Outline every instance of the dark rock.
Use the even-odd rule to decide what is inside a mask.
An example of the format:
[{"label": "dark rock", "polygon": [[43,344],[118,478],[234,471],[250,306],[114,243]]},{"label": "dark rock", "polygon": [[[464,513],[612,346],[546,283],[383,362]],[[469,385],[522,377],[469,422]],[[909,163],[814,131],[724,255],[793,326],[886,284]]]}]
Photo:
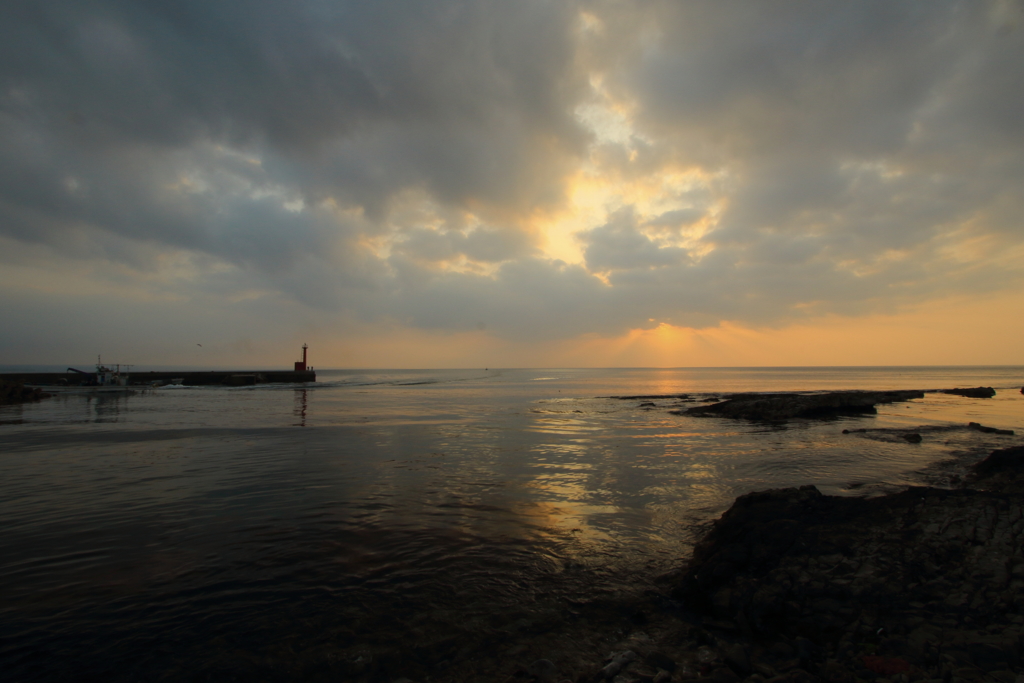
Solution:
[{"label": "dark rock", "polygon": [[975,465],[970,480],[975,484],[979,484],[988,489],[1015,491],[1019,490],[1024,481],[1024,447],[1019,446],[994,451],[985,459]]},{"label": "dark rock", "polygon": [[649,665],[669,672],[675,671],[677,665],[674,659],[660,651],[655,650],[648,653],[644,659],[644,662]]},{"label": "dark rock", "polygon": [[919,433],[910,433],[908,434],[904,434],[903,438],[910,443],[921,443],[923,439]]},{"label": "dark rock", "polygon": [[780,421],[798,417],[825,417],[843,414],[859,414],[876,412],[874,406],[879,403],[890,403],[924,397],[924,392],[911,390],[878,392],[868,391],[853,391],[807,394],[738,394],[718,403],[690,408],[685,414],[699,416],[714,416],[761,421]]},{"label": "dark rock", "polygon": [[0,380],[0,405],[17,404],[31,402],[37,402],[44,398],[50,397],[50,394],[42,392],[41,388],[27,387],[22,383],[4,380]]},{"label": "dark rock", "polygon": [[714,683],[738,683],[742,680],[734,671],[727,667],[721,667],[716,669],[709,675],[701,678],[703,680],[714,681]]},{"label": "dark rock", "polygon": [[[973,467],[967,488],[947,490],[919,487],[871,499],[825,496],[813,486],[756,492],[739,497],[695,547],[688,567],[659,577],[658,583],[671,589],[674,617],[687,621],[684,629],[659,630],[654,611],[650,630],[623,640],[605,670],[575,680],[653,682],[708,680],[723,683],[805,683],[820,682],[855,683],[939,680],[948,683],[988,680],[1015,683],[1024,663],[1024,546],[1024,447],[997,450]],[[644,663],[629,664],[626,652],[639,654]]]},{"label": "dark rock", "polygon": [[855,683],[857,677],[844,666],[840,663],[834,660],[829,660],[822,668],[820,672],[822,680],[832,683]]},{"label": "dark rock", "polygon": [[907,673],[911,671],[912,667],[908,661],[898,657],[890,657],[869,655],[862,658],[865,666],[868,670],[878,675],[885,676],[891,676],[897,674]]},{"label": "dark rock", "polygon": [[692,666],[684,663],[679,666],[675,676],[680,680],[698,679],[700,676],[699,670]]},{"label": "dark rock", "polygon": [[999,429],[985,426],[975,422],[968,422],[968,428],[985,433],[992,433],[1006,435],[1014,435],[1014,430]]},{"label": "dark rock", "polygon": [[639,407],[654,407],[657,405],[653,402],[642,402]]},{"label": "dark rock", "polygon": [[605,678],[612,678],[627,666],[638,658],[635,652],[627,649],[626,651],[615,653],[610,657],[610,661],[602,668],[602,673]]},{"label": "dark rock", "polygon": [[819,679],[807,672],[801,669],[794,669],[771,679],[767,683],[819,683]]},{"label": "dark rock", "polygon": [[690,398],[689,394],[682,393],[678,394],[667,394],[645,395],[615,396],[598,397],[601,398],[607,398],[621,400],[647,400],[670,399],[678,399],[685,400]]},{"label": "dark rock", "polygon": [[554,681],[557,669],[553,662],[547,659],[539,659],[530,664],[527,668],[527,673],[535,679],[539,683],[549,683]]},{"label": "dark rock", "polygon": [[941,393],[973,398],[992,398],[996,393],[994,389],[990,387],[976,387],[974,388],[959,388],[940,390]]},{"label": "dark rock", "polygon": [[812,661],[817,658],[818,652],[818,648],[813,642],[806,638],[802,637],[797,637],[795,640],[798,658],[803,662]]},{"label": "dark rock", "polygon": [[1009,648],[1003,649],[992,643],[984,642],[977,642],[968,644],[968,650],[975,665],[985,671],[993,671],[1016,667],[1018,660],[1017,654],[1014,650]]},{"label": "dark rock", "polygon": [[672,675],[669,671],[665,670],[659,670],[652,680],[652,683],[671,683],[672,679]]},{"label": "dark rock", "polygon": [[[839,638],[850,629],[862,607],[885,612],[906,608],[919,599],[955,613],[988,609],[1005,613],[1013,599],[988,599],[984,590],[1000,590],[1011,578],[1005,565],[977,564],[961,580],[957,577],[971,543],[988,543],[997,537],[1010,539],[1013,535],[998,531],[992,513],[979,513],[995,504],[991,493],[914,488],[898,494],[870,499],[824,496],[813,487],[752,493],[739,498],[695,548],[688,570],[674,582],[673,595],[692,611],[736,620],[753,638],[780,635],[809,638],[815,642]],[[858,628],[874,637],[904,634],[917,623],[909,614],[891,623],[862,623]],[[937,520],[914,522],[919,510],[931,504],[950,510]],[[992,582],[992,589],[965,583],[968,576],[976,579]],[[803,669],[807,667],[808,652],[793,653]],[[933,539],[927,547],[911,541],[917,537]],[[996,457],[986,467],[994,468],[1003,461]],[[1018,466],[1012,457],[1005,466]]]},{"label": "dark rock", "polygon": [[724,662],[737,674],[743,678],[752,672],[752,668],[749,656],[745,648],[739,644],[731,644],[722,648]]},{"label": "dark rock", "polygon": [[[729,632],[734,632],[739,630],[739,626],[735,622],[728,619],[710,619],[704,618],[703,623],[704,627],[720,631]],[[721,606],[724,613],[728,608],[728,602],[732,595],[728,594],[714,596],[720,602],[725,601]]]}]

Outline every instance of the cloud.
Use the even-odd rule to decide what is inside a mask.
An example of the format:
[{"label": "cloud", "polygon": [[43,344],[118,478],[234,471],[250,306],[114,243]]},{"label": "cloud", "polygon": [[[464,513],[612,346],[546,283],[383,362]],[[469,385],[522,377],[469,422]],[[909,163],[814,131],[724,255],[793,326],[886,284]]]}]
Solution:
[{"label": "cloud", "polygon": [[[644,269],[680,265],[687,261],[687,251],[681,247],[661,245],[639,230],[632,206],[621,209],[609,217],[609,222],[584,233],[579,237],[586,246],[584,253],[587,267],[593,272],[604,272],[617,270]],[[679,210],[667,213],[679,214]],[[666,214],[657,217],[663,220]]]},{"label": "cloud", "polygon": [[[572,64],[571,42],[565,38],[573,17],[569,4],[479,2],[283,3],[283,2],[52,3],[44,10],[29,2],[11,4],[3,35],[3,111],[2,200],[23,235],[83,220],[114,230],[183,244],[219,206],[188,217],[169,216],[158,195],[177,175],[229,173],[251,185],[276,185],[312,204],[327,198],[361,207],[380,219],[392,196],[410,187],[425,187],[443,203],[475,201],[517,211],[559,198],[560,174],[585,143],[585,135],[562,102],[584,83]],[[236,158],[213,158],[210,149],[236,151]]]},{"label": "cloud", "polygon": [[691,225],[703,217],[706,213],[698,208],[692,208],[678,209],[667,211],[646,222],[646,225],[656,227],[678,228]]},{"label": "cloud", "polygon": [[[149,2],[110,0],[31,2],[15,0],[0,10],[0,236],[8,247],[3,262],[33,273],[55,303],[86,281],[184,300],[291,302],[306,316],[444,331],[477,330],[520,341],[617,334],[663,322],[700,327],[725,321],[776,326],[813,316],[882,314],[941,297],[1011,290],[1021,285],[1024,248],[1024,127],[1019,65],[1024,61],[1024,9],[1015,1],[707,2],[618,3],[475,0],[286,3],[281,0]],[[547,250],[576,240],[579,257]],[[25,296],[25,290],[8,285],[0,299]]]}]

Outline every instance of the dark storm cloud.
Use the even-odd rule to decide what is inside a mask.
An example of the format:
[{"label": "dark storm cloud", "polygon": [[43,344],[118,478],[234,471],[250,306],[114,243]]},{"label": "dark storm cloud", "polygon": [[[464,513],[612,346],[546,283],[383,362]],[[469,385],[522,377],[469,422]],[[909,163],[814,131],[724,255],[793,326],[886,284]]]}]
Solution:
[{"label": "dark storm cloud", "polygon": [[461,119],[464,123],[482,122],[508,104],[524,117],[553,128],[568,128],[559,102],[561,83],[549,75],[571,57],[563,35],[568,13],[540,3],[459,2],[282,2],[277,0],[149,2],[109,1],[40,3],[16,2],[6,4],[2,53],[6,84],[39,105],[50,129],[103,144],[111,139],[175,145],[201,135],[238,142],[265,141],[284,148],[315,149],[326,141],[378,120],[411,121]]},{"label": "dark storm cloud", "polygon": [[[407,187],[426,186],[443,201],[532,202],[556,200],[563,155],[580,149],[585,139],[566,105],[583,82],[573,75],[571,45],[565,35],[573,15],[567,4],[478,2],[204,2],[17,2],[6,4],[0,38],[3,131],[3,227],[21,238],[82,221],[182,246],[203,247],[206,215],[171,217],[150,194],[179,154],[179,165],[209,168],[210,160],[193,158],[196,144],[226,145],[255,155],[262,163],[256,182],[281,184],[307,200],[338,197],[378,212],[392,194]],[[94,206],[74,196],[87,178]]]},{"label": "dark storm cloud", "polygon": [[[138,274],[159,269],[161,254],[187,253],[196,269],[187,297],[205,291],[225,301],[253,290],[299,301],[316,311],[392,320],[430,329],[479,329],[518,339],[619,332],[658,320],[699,327],[726,319],[771,325],[809,314],[876,312],[951,292],[970,293],[1014,287],[1021,266],[998,258],[1024,244],[1024,15],[1020,1],[656,1],[643,3],[464,0],[355,2],[9,1],[0,10],[0,238],[21,246],[2,257],[9,264],[33,249],[49,249],[57,262],[115,262]],[[566,209],[568,183],[581,169],[644,195],[663,173],[694,172],[695,186],[675,188],[645,215],[636,199],[609,202],[607,217],[578,234],[584,264],[568,264],[541,256],[545,240],[531,220]],[[575,116],[583,105],[628,113],[628,130],[604,134]]]}]

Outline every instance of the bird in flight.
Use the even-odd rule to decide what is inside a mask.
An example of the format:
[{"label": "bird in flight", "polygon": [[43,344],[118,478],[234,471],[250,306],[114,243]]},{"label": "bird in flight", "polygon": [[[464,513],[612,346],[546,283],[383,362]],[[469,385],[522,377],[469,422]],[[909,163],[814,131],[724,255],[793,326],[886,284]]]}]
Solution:
[{"label": "bird in flight", "polygon": [[201,346],[200,347],[203,345],[198,343],[197,342],[197,346]]}]

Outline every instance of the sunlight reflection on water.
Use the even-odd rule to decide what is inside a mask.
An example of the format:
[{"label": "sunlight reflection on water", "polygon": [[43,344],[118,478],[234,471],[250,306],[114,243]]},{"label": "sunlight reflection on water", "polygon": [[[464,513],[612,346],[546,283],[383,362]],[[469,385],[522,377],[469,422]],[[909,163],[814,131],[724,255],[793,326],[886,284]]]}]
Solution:
[{"label": "sunlight reflection on water", "polygon": [[[224,654],[216,639],[230,638],[238,650],[253,653],[270,643],[294,637],[351,654],[384,635],[409,648],[435,632],[467,638],[502,625],[526,603],[538,611],[522,619],[558,619],[547,611],[597,593],[640,590],[654,573],[679,565],[701,525],[750,490],[813,483],[829,494],[877,493],[913,483],[942,483],[951,471],[937,465],[951,457],[976,458],[992,448],[1021,443],[1021,439],[965,430],[967,420],[1018,430],[1024,429],[1024,395],[1004,389],[991,401],[932,394],[923,400],[880,407],[878,416],[764,425],[668,414],[677,399],[618,400],[599,396],[761,389],[936,386],[1021,385],[1022,370],[813,372],[797,371],[467,371],[323,372],[317,385],[179,389],[122,396],[62,396],[40,404],[0,409],[4,442],[0,490],[0,578],[9,589],[1,610],[4,661],[14,667],[37,666],[34,652],[53,652],[91,672],[104,671],[104,661],[133,660],[142,675]],[[900,437],[903,430],[921,431],[924,441],[912,445]]]}]

